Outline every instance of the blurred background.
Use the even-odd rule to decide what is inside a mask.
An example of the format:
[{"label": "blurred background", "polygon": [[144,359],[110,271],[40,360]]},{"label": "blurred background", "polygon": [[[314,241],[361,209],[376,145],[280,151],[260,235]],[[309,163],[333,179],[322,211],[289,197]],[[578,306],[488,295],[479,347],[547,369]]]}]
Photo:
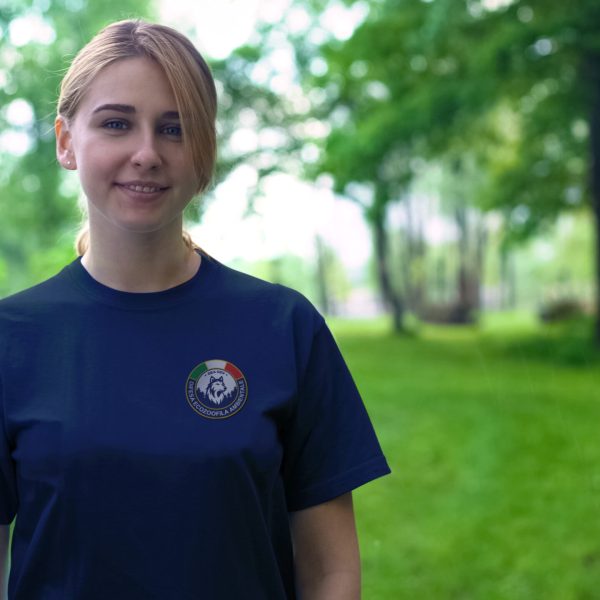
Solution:
[{"label": "blurred background", "polygon": [[122,18],[141,17],[171,25],[188,35],[211,63],[219,91],[219,164],[212,188],[187,209],[187,226],[197,243],[217,259],[233,267],[301,290],[325,313],[352,370],[394,473],[355,492],[364,568],[364,598],[600,599],[600,452],[596,425],[600,416],[599,226],[600,202],[600,2],[596,0],[232,0],[123,0],[98,3],[87,0],[0,1],[0,297],[52,276],[74,257],[73,241],[81,219],[77,175],[57,168],[52,124],[60,79],[74,55],[103,25]]}]

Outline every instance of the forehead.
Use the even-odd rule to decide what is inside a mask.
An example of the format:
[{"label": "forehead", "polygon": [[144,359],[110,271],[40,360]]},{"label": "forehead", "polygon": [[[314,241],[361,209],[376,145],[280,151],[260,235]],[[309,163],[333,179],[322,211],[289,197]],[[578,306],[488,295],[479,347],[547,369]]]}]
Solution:
[{"label": "forehead", "polygon": [[175,98],[172,89],[162,68],[156,61],[146,57],[135,57],[118,60],[103,68],[95,78],[85,93],[78,112],[91,113],[98,106],[104,104],[123,104],[132,105],[139,112],[164,112],[177,110]]}]

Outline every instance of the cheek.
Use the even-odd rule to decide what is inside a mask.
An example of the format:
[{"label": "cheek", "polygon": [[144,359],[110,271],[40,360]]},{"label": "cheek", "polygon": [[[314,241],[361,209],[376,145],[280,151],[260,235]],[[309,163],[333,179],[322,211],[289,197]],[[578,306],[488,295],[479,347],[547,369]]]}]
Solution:
[{"label": "cheek", "polygon": [[76,155],[77,165],[81,179],[99,178],[109,174],[115,168],[119,161],[119,157],[117,152],[115,152],[115,148],[107,148],[100,142],[95,144],[87,144],[81,148]]},{"label": "cheek", "polygon": [[191,197],[195,196],[198,190],[198,181],[195,176],[193,166],[189,161],[180,160],[172,163],[171,176],[178,181],[180,189],[184,195]]},{"label": "cheek", "polygon": [[81,163],[78,163],[78,174],[81,188],[84,195],[87,199],[95,204],[103,203],[109,192],[114,178],[111,174],[111,170],[105,163],[100,160],[91,160],[90,156],[86,155]]}]

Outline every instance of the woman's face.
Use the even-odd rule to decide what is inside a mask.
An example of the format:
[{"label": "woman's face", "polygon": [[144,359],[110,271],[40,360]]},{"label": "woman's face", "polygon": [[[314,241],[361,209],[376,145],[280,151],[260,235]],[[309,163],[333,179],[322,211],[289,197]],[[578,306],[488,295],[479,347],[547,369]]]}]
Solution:
[{"label": "woman's face", "polygon": [[182,213],[197,189],[197,181],[191,161],[184,148],[180,122],[175,99],[171,88],[161,67],[149,58],[136,57],[117,61],[103,69],[85,93],[74,119],[68,124],[60,116],[56,121],[58,159],[65,168],[77,169],[88,204],[91,232],[103,230],[110,234],[126,235],[161,231],[173,231],[173,235],[181,235]]}]

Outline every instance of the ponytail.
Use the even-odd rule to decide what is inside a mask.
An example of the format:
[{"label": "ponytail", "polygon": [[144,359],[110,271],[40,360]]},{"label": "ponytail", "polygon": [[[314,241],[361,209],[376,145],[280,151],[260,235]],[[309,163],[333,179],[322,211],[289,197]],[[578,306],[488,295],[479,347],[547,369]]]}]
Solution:
[{"label": "ponytail", "polygon": [[75,242],[75,249],[78,256],[83,256],[89,247],[89,226],[87,220],[81,227],[77,234]]}]

